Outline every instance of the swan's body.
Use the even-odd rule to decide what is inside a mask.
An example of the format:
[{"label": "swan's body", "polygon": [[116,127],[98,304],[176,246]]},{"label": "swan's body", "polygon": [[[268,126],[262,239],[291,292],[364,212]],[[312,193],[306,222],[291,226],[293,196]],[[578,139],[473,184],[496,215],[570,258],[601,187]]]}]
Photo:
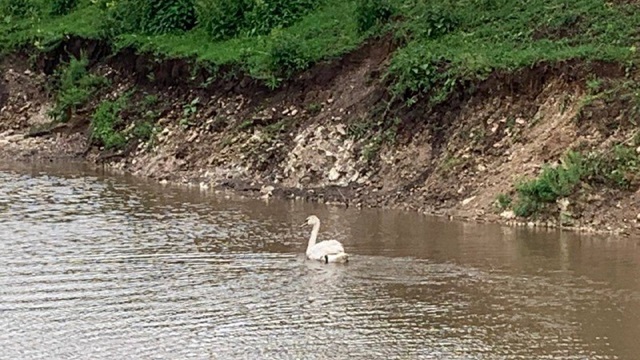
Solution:
[{"label": "swan's body", "polygon": [[315,215],[307,217],[305,225],[313,225],[313,227],[306,252],[307,259],[322,261],[326,263],[335,262],[348,262],[349,255],[344,252],[343,244],[335,240],[329,240],[316,243],[317,238],[320,226],[320,221]]}]

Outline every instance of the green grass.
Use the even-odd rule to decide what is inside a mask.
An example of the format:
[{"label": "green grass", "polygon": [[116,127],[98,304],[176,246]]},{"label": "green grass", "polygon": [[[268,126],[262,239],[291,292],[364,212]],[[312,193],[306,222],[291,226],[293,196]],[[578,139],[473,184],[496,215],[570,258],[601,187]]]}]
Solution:
[{"label": "green grass", "polygon": [[513,209],[516,215],[524,217],[534,217],[549,211],[555,204],[557,200],[575,194],[585,184],[592,186],[602,186],[613,189],[631,190],[640,186],[640,155],[636,152],[635,147],[622,144],[617,144],[608,151],[583,154],[571,151],[564,156],[562,163],[554,167],[545,166],[536,178],[524,181],[516,185],[517,201],[507,204],[503,201],[503,205],[513,205]]},{"label": "green grass", "polygon": [[[321,60],[339,57],[359,46],[365,39],[382,31],[393,33],[402,45],[394,55],[388,73],[392,91],[409,105],[426,98],[432,103],[442,103],[461,81],[482,79],[495,70],[511,71],[545,61],[552,62],[570,59],[601,60],[624,62],[635,61],[637,57],[635,45],[640,39],[640,5],[632,3],[617,3],[600,0],[578,0],[568,3],[563,0],[439,0],[325,0],[321,1],[291,0],[284,2],[244,2],[247,12],[234,15],[215,13],[213,6],[235,6],[231,0],[205,0],[198,2],[187,0],[151,0],[131,1],[81,0],[64,15],[54,16],[49,3],[43,0],[0,0],[0,9],[8,9],[7,4],[15,2],[31,3],[29,10],[0,18],[0,50],[4,53],[25,45],[46,49],[71,35],[94,39],[107,39],[117,49],[131,47],[163,57],[185,57],[214,66],[231,65],[275,87],[285,79]],[[193,16],[184,7],[195,6],[196,25],[192,28],[192,21],[181,21],[170,14],[157,19],[151,9],[158,6],[173,9],[172,3],[179,4],[176,16]],[[221,17],[239,16],[237,26]],[[130,14],[128,6],[137,6],[139,14]],[[290,7],[289,12],[277,10],[283,3]]]},{"label": "green grass", "polygon": [[640,7],[632,4],[619,5],[597,0],[579,0],[568,3],[557,0],[530,0],[518,1],[496,0],[462,0],[458,1],[416,1],[410,6],[403,6],[404,18],[412,19],[397,27],[396,35],[408,42],[394,57],[389,74],[396,79],[393,90],[399,95],[416,94],[429,95],[435,103],[442,101],[458,81],[483,79],[496,70],[512,71],[541,62],[555,62],[569,59],[602,60],[625,62],[636,58],[635,45],[640,38]]}]

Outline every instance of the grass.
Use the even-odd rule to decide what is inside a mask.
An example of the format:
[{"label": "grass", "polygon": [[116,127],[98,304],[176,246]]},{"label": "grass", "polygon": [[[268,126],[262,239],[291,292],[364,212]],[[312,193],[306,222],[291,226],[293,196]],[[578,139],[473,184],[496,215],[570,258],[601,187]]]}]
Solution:
[{"label": "grass", "polygon": [[586,154],[571,151],[566,154],[558,166],[545,166],[536,178],[524,181],[516,185],[517,199],[514,203],[498,200],[503,208],[511,204],[516,215],[523,217],[534,217],[549,211],[556,201],[574,195],[585,184],[623,190],[630,190],[640,185],[640,156],[636,151],[635,147],[619,143],[606,152],[593,152]]},{"label": "grass", "polygon": [[488,0],[433,1],[409,1],[402,11],[405,18],[412,19],[397,27],[396,34],[408,43],[395,54],[390,70],[390,75],[395,79],[393,92],[415,102],[413,96],[426,95],[434,103],[442,102],[460,81],[483,79],[496,70],[512,71],[541,62],[554,62],[572,59],[617,61],[624,62],[637,59],[635,45],[640,38],[638,27],[640,20],[638,5],[630,4],[617,4],[596,0],[578,0],[570,3],[556,0],[526,1]]},{"label": "grass", "polygon": [[[94,39],[108,39],[116,48],[131,47],[163,57],[183,57],[218,66],[233,65],[275,87],[283,80],[319,61],[338,57],[354,49],[368,37],[381,31],[392,32],[403,46],[394,54],[388,74],[393,92],[410,105],[425,97],[432,103],[442,103],[461,81],[480,79],[497,70],[511,71],[545,61],[552,62],[573,59],[618,61],[635,61],[637,55],[635,45],[640,39],[640,12],[637,4],[612,3],[601,0],[577,0],[569,4],[560,0],[519,1],[495,0],[328,0],[316,2],[298,2],[296,17],[288,17],[284,26],[275,26],[270,30],[259,24],[255,25],[260,31],[234,30],[230,37],[211,33],[207,18],[197,19],[201,25],[178,31],[170,31],[171,27],[160,24],[158,28],[169,30],[152,33],[120,26],[101,1],[81,1],[65,15],[53,16],[43,0],[0,0],[0,7],[9,2],[20,1],[33,4],[33,10],[19,16],[6,16],[0,24],[0,49],[5,52],[27,44],[44,50],[71,35]],[[209,0],[202,5],[220,3],[229,0]],[[280,20],[267,19],[269,27]],[[300,10],[301,6],[311,6],[305,11]],[[125,29],[114,33],[113,28]],[[126,1],[117,1],[115,6]]]}]

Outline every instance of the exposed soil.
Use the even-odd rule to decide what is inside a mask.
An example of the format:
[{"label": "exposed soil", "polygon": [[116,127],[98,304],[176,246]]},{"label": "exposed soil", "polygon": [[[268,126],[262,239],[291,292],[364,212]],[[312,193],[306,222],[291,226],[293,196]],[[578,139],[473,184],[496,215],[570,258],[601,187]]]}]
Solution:
[{"label": "exposed soil", "polygon": [[[156,180],[228,188],[258,196],[298,197],[349,206],[395,207],[457,218],[515,223],[519,221],[496,210],[495,201],[498,194],[514,194],[514,184],[524,177],[536,175],[542,164],[556,162],[569,148],[598,149],[627,140],[637,129],[628,119],[629,100],[585,104],[585,80],[590,73],[607,80],[625,76],[624,69],[614,64],[587,64],[576,62],[541,65],[515,73],[496,73],[482,83],[461,85],[456,96],[434,110],[421,103],[408,108],[399,104],[387,109],[390,98],[380,80],[395,45],[388,39],[375,40],[340,60],[319,64],[274,92],[247,77],[212,80],[205,69],[194,69],[184,60],[155,61],[151,56],[126,51],[109,58],[105,45],[74,39],[61,48],[38,58],[36,69],[28,68],[25,56],[14,55],[0,64],[4,78],[0,86],[0,146],[2,157],[27,159],[82,158]],[[640,235],[640,189],[626,192],[594,188],[568,199],[563,208],[569,219],[546,218],[545,225],[593,231],[609,231],[623,235]],[[134,101],[140,111],[146,94],[156,95],[159,101],[146,110],[153,110],[157,136],[149,142],[132,140],[125,149],[110,152],[88,144],[90,112],[101,99],[113,98],[131,88],[137,89]],[[76,54],[85,48],[92,57],[92,71],[110,78],[113,87],[86,106],[67,125],[51,126],[46,112],[50,107],[44,80],[69,53]],[[124,113],[126,127],[139,119],[141,111]],[[198,97],[194,112],[185,116],[185,106]],[[393,126],[381,120],[382,114],[400,121]],[[396,141],[375,139],[389,132]]]}]

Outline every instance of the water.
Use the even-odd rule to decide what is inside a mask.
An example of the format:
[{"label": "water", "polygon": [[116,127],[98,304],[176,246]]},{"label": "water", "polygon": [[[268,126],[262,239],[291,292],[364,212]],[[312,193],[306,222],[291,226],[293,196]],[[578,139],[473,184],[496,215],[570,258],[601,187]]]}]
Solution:
[{"label": "water", "polygon": [[[584,237],[558,232],[536,232],[503,227],[446,222],[408,213],[373,210],[362,211],[283,201],[262,202],[158,185],[72,166],[8,165],[0,166],[0,359],[504,359],[637,359],[640,349],[640,250],[637,240]],[[303,254],[310,229],[298,227],[309,214],[317,214],[323,221],[320,238],[338,238],[353,255],[348,265],[326,265],[305,260]]]}]

